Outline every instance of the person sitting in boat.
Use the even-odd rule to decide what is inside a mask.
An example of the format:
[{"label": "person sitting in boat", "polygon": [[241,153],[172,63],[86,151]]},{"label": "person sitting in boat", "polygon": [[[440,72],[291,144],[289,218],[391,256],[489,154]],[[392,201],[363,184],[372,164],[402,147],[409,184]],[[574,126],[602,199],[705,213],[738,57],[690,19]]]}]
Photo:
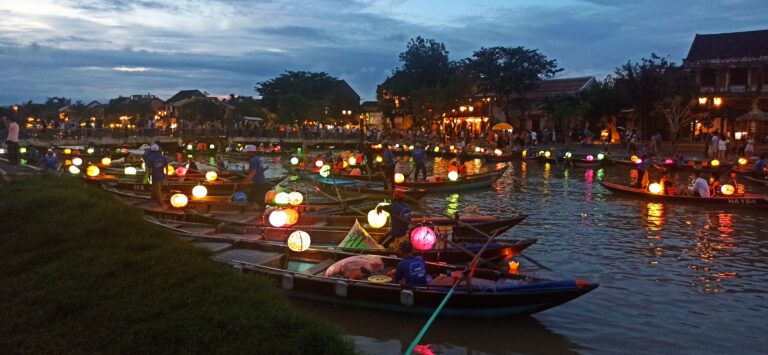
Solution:
[{"label": "person sitting in boat", "polygon": [[247,145],[245,150],[248,155],[249,166],[246,181],[251,183],[250,193],[248,195],[248,201],[259,205],[262,210],[266,208],[266,204],[264,200],[268,187],[264,173],[269,167],[264,166],[260,157],[256,154],[257,148],[253,145]]},{"label": "person sitting in boat", "polygon": [[428,284],[428,280],[426,270],[426,264],[422,257],[413,254],[413,250],[414,248],[410,241],[403,241],[399,246],[399,252],[402,259],[398,264],[393,277],[393,281],[402,285],[411,286],[425,286]]},{"label": "person sitting in boat", "polygon": [[461,176],[466,176],[467,172],[465,164],[462,162],[457,158],[456,158],[452,160],[448,169],[448,172],[454,171],[458,173],[460,177]]},{"label": "person sitting in boat", "polygon": [[719,173],[713,173],[710,180],[709,189],[710,189],[709,196],[714,197],[718,195],[720,191],[721,184],[720,181],[720,177]]},{"label": "person sitting in boat", "polygon": [[766,166],[765,154],[761,155],[760,155],[759,159],[754,163],[753,168],[753,175],[757,178],[762,179],[766,176],[764,170]]},{"label": "person sitting in boat", "polygon": [[669,171],[665,170],[660,180],[659,184],[661,185],[662,189],[662,193],[666,195],[675,195],[676,193],[676,188],[673,182],[670,177]]},{"label": "person sitting in boat", "polygon": [[695,179],[694,184],[692,190],[694,196],[706,198],[710,197],[709,194],[710,190],[706,180],[701,177],[701,173],[698,171],[694,172]]},{"label": "person sitting in boat", "polygon": [[390,205],[382,206],[380,205],[376,207],[377,213],[381,213],[382,209],[390,214],[390,230],[386,232],[382,239],[381,245],[387,248],[394,241],[400,242],[403,238],[407,238],[407,234],[411,220],[411,209],[409,204],[404,201],[405,190],[400,189],[395,189],[393,193],[393,200]]}]

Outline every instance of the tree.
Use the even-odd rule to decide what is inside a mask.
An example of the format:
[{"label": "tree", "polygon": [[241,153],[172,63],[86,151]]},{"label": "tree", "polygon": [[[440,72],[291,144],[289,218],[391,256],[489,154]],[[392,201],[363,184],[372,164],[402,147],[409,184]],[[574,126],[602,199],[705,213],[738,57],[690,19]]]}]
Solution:
[{"label": "tree", "polygon": [[129,97],[120,96],[117,98],[110,100],[105,109],[105,120],[108,122],[119,122],[119,117],[126,116],[135,123],[144,118],[151,117],[154,113],[150,100],[136,100]]},{"label": "tree", "polygon": [[342,81],[324,72],[316,73],[304,71],[287,71],[277,77],[257,84],[255,90],[262,96],[261,104],[264,109],[276,115],[278,123],[298,123],[306,121],[335,122],[343,121],[352,117],[342,115],[342,110],[351,109],[355,112],[359,106],[359,98],[344,89]]},{"label": "tree", "polygon": [[673,141],[673,146],[676,146],[679,133],[681,129],[690,123],[693,119],[692,111],[695,106],[695,101],[692,99],[685,99],[679,95],[675,95],[675,96],[662,99],[655,105],[655,112],[665,118],[669,128],[670,137]]},{"label": "tree", "polygon": [[525,116],[529,108],[527,100],[527,93],[536,88],[540,80],[553,77],[563,69],[558,68],[556,60],[550,60],[535,49],[529,49],[522,47],[493,47],[489,48],[483,48],[473,53],[473,57],[468,61],[479,92],[483,94],[495,94],[497,101],[502,108],[506,119],[510,120],[514,102]]}]

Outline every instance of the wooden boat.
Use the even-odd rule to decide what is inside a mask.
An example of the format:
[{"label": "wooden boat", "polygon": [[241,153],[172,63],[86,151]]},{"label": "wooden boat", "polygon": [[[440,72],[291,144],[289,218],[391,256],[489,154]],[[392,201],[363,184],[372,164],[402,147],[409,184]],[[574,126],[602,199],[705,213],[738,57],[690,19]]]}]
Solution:
[{"label": "wooden boat", "polygon": [[768,203],[768,195],[757,195],[747,194],[738,196],[734,195],[729,197],[719,196],[705,198],[690,196],[672,195],[654,194],[642,189],[635,188],[630,186],[612,183],[600,180],[600,184],[607,189],[615,193],[637,197],[653,201],[668,202],[687,203],[701,205],[734,206],[732,207],[749,207],[764,208]]},{"label": "wooden boat", "polygon": [[595,157],[591,160],[587,160],[586,157],[575,157],[568,160],[574,165],[573,166],[580,168],[598,168],[604,166],[606,163],[606,158],[599,160]]},{"label": "wooden boat", "polygon": [[507,162],[518,159],[521,159],[522,155],[521,151],[502,151],[502,154],[498,155],[491,150],[487,150],[486,153],[490,151],[491,153],[484,156],[486,162]]},{"label": "wooden boat", "polygon": [[[289,172],[311,181],[315,183],[320,189],[333,196],[338,193],[346,195],[368,195],[386,198],[391,198],[392,192],[383,183],[373,183],[347,180],[330,177],[325,178],[313,173],[311,174],[303,170],[287,168]],[[427,194],[427,190],[415,188],[402,188],[405,192],[405,199],[412,202],[417,202]]]},{"label": "wooden boat", "polygon": [[[190,195],[194,187],[200,184],[205,185],[210,196],[222,195],[227,196],[239,191],[250,191],[252,183],[248,182],[229,182],[215,181],[211,182],[205,181],[201,182],[193,181],[163,181],[163,192],[178,191],[185,194]],[[112,182],[106,181],[103,183],[108,186],[116,189],[134,191],[151,191],[153,185],[131,180],[120,179]],[[277,178],[267,179],[266,185],[271,187],[275,185],[285,178]]]},{"label": "wooden boat", "polygon": [[478,174],[463,176],[455,181],[448,180],[437,182],[417,182],[405,181],[401,183],[396,183],[396,186],[401,187],[424,189],[432,193],[451,192],[455,192],[481,188],[490,187],[504,174],[509,167],[507,164],[503,168],[488,172]]},{"label": "wooden boat", "polygon": [[730,170],[734,164],[730,163],[724,163],[717,166],[707,165],[701,165],[703,162],[690,160],[685,163],[687,164],[680,165],[672,163],[673,164],[667,164],[665,161],[664,164],[656,164],[662,166],[670,170],[692,172],[696,171],[704,173],[723,173]]},{"label": "wooden boat", "polygon": [[743,171],[737,171],[737,173],[739,177],[752,183],[755,185],[765,188],[768,188],[768,180],[759,178],[754,176],[752,172]]},{"label": "wooden boat", "polygon": [[[235,241],[196,234],[186,236],[191,240],[214,251],[213,259],[230,264],[246,273],[252,273],[273,280],[275,285],[279,285],[289,296],[356,307],[419,314],[431,314],[442,301],[451,288],[452,280],[450,275],[457,271],[463,271],[465,267],[427,262],[427,272],[434,280],[430,286],[402,286],[380,277],[356,280],[333,276],[325,276],[326,269],[336,262],[359,254],[320,248],[311,248],[302,252],[294,252],[287,249],[283,243],[263,243],[247,240]],[[597,288],[599,284],[578,280],[548,280],[525,275],[516,275],[491,269],[477,268],[469,283],[462,281],[456,288],[441,312],[441,316],[464,317],[501,317],[536,313],[572,300]],[[401,259],[393,257],[381,256],[384,267],[382,274],[393,270]]]}]

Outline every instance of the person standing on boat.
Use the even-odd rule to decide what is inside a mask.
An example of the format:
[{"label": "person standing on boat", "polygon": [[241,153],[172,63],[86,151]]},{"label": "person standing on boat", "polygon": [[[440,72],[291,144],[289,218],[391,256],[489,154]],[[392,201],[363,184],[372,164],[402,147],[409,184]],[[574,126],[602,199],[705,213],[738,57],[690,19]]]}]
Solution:
[{"label": "person standing on boat", "polygon": [[695,178],[694,185],[692,189],[694,196],[706,198],[710,197],[709,194],[709,187],[707,181],[701,177],[701,173],[699,171],[695,171],[694,174]]},{"label": "person standing on boat", "polygon": [[148,154],[145,154],[145,167],[148,169],[152,179],[152,197],[153,199],[159,207],[164,209],[167,208],[163,199],[162,186],[166,178],[166,169],[169,164],[167,159],[163,156],[158,144],[151,144]]},{"label": "person standing on boat", "polygon": [[2,122],[6,126],[7,136],[6,142],[8,158],[10,164],[17,165],[20,163],[19,150],[19,126],[13,114],[9,112],[10,113],[3,113],[1,118]]},{"label": "person standing on boat", "polygon": [[247,145],[245,149],[249,159],[249,172],[246,181],[251,181],[252,183],[250,192],[248,196],[249,202],[258,204],[263,209],[267,208],[264,199],[267,190],[266,179],[264,173],[269,167],[264,167],[260,157],[256,155],[257,148],[253,145]]},{"label": "person standing on boat", "polygon": [[396,161],[393,153],[388,144],[388,142],[383,142],[384,150],[382,156],[384,164],[384,173],[385,179],[392,190],[395,186],[394,175],[395,175]]},{"label": "person standing on boat", "polygon": [[409,286],[425,286],[428,284],[428,280],[426,270],[426,264],[422,257],[413,254],[413,250],[414,248],[410,241],[404,241],[399,244],[399,250],[402,260],[398,263],[393,279],[394,282]]},{"label": "person standing on boat", "polygon": [[417,143],[415,148],[412,154],[412,158],[415,166],[413,179],[417,182],[418,178],[419,172],[423,172],[423,177],[425,182],[427,179],[427,172],[425,164],[425,152],[420,143]]},{"label": "person standing on boat", "polygon": [[411,208],[409,204],[404,201],[405,190],[399,189],[395,189],[392,196],[393,198],[391,205],[383,206],[380,205],[376,207],[377,213],[381,213],[382,209],[390,214],[390,230],[386,232],[382,239],[381,245],[386,248],[394,241],[400,242],[403,238],[407,238],[407,234],[411,221]]}]

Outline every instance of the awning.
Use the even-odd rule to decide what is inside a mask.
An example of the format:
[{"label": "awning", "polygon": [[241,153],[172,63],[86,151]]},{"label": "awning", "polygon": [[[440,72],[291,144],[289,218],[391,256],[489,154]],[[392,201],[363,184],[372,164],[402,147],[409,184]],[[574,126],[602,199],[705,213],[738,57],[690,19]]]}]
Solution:
[{"label": "awning", "polygon": [[753,110],[743,115],[738,117],[735,121],[740,122],[744,121],[747,122],[768,122],[768,113],[764,112],[758,108],[756,106]]}]

